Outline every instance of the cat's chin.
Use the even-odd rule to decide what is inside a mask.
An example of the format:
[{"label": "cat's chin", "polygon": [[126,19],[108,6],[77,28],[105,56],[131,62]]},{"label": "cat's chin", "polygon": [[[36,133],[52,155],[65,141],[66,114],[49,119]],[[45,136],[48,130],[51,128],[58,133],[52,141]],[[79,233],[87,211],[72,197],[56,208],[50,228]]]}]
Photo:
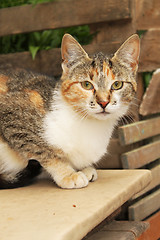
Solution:
[{"label": "cat's chin", "polygon": [[95,113],[94,116],[95,119],[102,120],[106,120],[111,117],[111,113],[107,112],[98,112],[100,113]]}]

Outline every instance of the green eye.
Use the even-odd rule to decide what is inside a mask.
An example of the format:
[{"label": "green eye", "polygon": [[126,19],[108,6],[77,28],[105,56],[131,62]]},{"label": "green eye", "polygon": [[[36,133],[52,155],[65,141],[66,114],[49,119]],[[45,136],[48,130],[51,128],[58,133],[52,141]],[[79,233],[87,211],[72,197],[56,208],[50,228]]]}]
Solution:
[{"label": "green eye", "polygon": [[92,84],[88,81],[85,81],[81,83],[81,85],[84,89],[89,90],[93,89],[94,88]]},{"label": "green eye", "polygon": [[118,90],[122,88],[123,86],[123,82],[121,81],[116,81],[112,84],[111,89],[114,90]]}]

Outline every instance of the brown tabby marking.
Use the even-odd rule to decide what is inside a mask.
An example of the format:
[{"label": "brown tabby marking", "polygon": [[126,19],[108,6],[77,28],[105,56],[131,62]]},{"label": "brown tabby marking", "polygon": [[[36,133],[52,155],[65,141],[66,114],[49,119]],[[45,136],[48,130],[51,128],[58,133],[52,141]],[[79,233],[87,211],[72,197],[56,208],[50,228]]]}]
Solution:
[{"label": "brown tabby marking", "polygon": [[7,93],[8,89],[7,84],[8,77],[3,75],[0,75],[0,94],[4,94]]},{"label": "brown tabby marking", "polygon": [[[97,53],[91,59],[88,55],[76,40],[71,36],[66,33],[63,38],[61,51],[62,55],[62,64],[63,72],[60,82],[46,76],[33,73],[25,70],[8,68],[0,66],[0,138],[0,166],[0,189],[22,186],[26,182],[39,174],[39,170],[35,172],[35,168],[31,169],[30,160],[39,161],[38,166],[43,167],[51,176],[58,186],[65,188],[79,188],[86,187],[90,181],[95,181],[98,175],[92,165],[97,163],[105,153],[114,128],[120,118],[127,113],[130,103],[135,95],[136,87],[136,79],[137,63],[139,56],[139,37],[136,35],[131,36],[117,51],[113,56],[104,55],[103,53]],[[116,87],[119,82],[121,87]]]}]

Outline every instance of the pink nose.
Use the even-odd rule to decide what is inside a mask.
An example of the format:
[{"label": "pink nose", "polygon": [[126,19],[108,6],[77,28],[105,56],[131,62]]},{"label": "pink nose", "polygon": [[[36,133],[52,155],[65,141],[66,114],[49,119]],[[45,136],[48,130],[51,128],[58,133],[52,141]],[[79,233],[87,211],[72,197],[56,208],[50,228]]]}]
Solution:
[{"label": "pink nose", "polygon": [[103,108],[104,109],[105,109],[109,102],[110,101],[101,101],[97,103]]}]

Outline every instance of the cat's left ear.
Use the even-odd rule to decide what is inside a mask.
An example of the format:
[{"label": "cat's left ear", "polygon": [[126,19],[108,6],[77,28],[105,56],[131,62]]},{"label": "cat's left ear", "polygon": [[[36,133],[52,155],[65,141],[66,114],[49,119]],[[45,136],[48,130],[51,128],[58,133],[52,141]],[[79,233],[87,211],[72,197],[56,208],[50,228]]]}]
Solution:
[{"label": "cat's left ear", "polygon": [[113,58],[116,58],[122,62],[134,72],[136,72],[138,68],[138,63],[140,51],[140,40],[138,35],[136,34],[134,34],[123,43],[122,46],[118,49]]},{"label": "cat's left ear", "polygon": [[68,62],[69,63],[75,62],[76,64],[76,61],[83,57],[88,58],[88,55],[78,42],[69,34],[65,34],[63,37],[61,47],[62,65],[63,71],[66,71],[66,67],[67,69],[69,66]]}]

